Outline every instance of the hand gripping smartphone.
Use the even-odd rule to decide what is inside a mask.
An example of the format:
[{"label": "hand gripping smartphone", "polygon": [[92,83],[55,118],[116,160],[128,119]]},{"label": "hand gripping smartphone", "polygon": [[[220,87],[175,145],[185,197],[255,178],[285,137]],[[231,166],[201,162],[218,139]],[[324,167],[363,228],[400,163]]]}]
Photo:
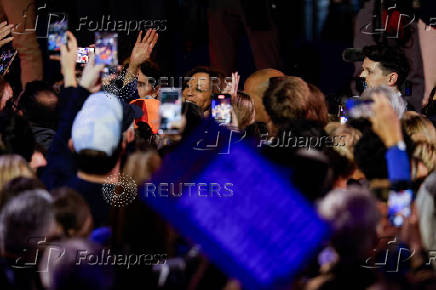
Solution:
[{"label": "hand gripping smartphone", "polygon": [[84,64],[88,63],[89,59],[89,52],[94,52],[94,48],[88,47],[84,47],[86,48],[79,47],[77,53],[77,57],[76,62],[79,63]]},{"label": "hand gripping smartphone", "polygon": [[394,226],[398,227],[402,226],[405,220],[410,216],[411,210],[410,206],[411,206],[413,196],[413,192],[410,190],[406,190],[396,191],[390,190],[388,198],[388,217],[391,222]]},{"label": "hand gripping smartphone", "polygon": [[95,32],[95,64],[101,64],[113,66],[118,66],[118,37],[117,33],[105,33]]},{"label": "hand gripping smartphone", "polygon": [[232,110],[231,95],[229,94],[214,94],[212,95],[211,106],[211,114],[214,119],[219,123],[226,124],[230,124],[232,121]]},{"label": "hand gripping smartphone", "polygon": [[353,118],[370,118],[372,115],[372,108],[373,100],[371,99],[351,98],[346,100],[346,110],[348,117]]},{"label": "hand gripping smartphone", "polygon": [[62,44],[66,44],[67,42],[67,38],[66,33],[68,29],[68,24],[66,16],[64,16],[61,20],[53,22],[54,23],[49,24],[48,31],[48,49],[50,53],[59,52],[60,52],[60,48]]}]

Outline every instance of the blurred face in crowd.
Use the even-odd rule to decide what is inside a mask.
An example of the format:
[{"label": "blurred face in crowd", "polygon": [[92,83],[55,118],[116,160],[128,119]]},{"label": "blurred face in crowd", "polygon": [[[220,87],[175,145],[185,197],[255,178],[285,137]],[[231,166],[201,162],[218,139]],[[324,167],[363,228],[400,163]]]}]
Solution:
[{"label": "blurred face in crowd", "polygon": [[388,73],[384,71],[379,62],[372,61],[370,58],[365,57],[362,67],[363,71],[359,76],[365,78],[366,83],[369,88],[374,88],[383,85],[391,87],[397,87],[396,83],[398,78],[398,74],[394,72]]},{"label": "blurred face in crowd", "polygon": [[144,98],[147,96],[151,96],[154,98],[158,97],[157,96],[157,90],[153,90],[153,86],[149,81],[148,77],[145,75],[140,71],[139,70],[137,89],[138,89],[138,93],[140,98]]},{"label": "blurred face in crowd", "polygon": [[204,112],[209,108],[211,101],[212,87],[211,87],[209,74],[201,72],[195,73],[189,81],[183,93],[186,102],[187,101],[193,103],[201,107]]},{"label": "blurred face in crowd", "polygon": [[5,85],[4,90],[3,90],[0,102],[0,111],[2,111],[3,110],[5,106],[7,101],[12,98],[13,94],[12,88],[11,88],[9,84]]}]

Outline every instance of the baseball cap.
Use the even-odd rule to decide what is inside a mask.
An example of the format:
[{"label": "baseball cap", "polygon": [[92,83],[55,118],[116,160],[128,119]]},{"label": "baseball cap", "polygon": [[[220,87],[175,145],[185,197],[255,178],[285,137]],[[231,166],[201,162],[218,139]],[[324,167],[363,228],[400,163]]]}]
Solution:
[{"label": "baseball cap", "polygon": [[77,115],[73,123],[72,130],[72,142],[76,152],[87,149],[89,150],[104,151],[109,157],[117,149],[121,138],[121,132],[123,117],[123,108],[121,103],[117,96],[103,92],[100,92],[90,95]]},{"label": "baseball cap", "polygon": [[346,48],[343,52],[342,57],[343,61],[350,63],[356,62],[360,62],[364,60],[364,57],[363,50],[359,48]]}]

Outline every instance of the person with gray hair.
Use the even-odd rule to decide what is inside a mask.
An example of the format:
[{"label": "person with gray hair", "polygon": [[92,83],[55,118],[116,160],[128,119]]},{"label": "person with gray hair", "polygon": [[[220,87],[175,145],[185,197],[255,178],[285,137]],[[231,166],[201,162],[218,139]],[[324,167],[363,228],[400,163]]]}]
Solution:
[{"label": "person with gray hair", "polygon": [[355,186],[344,189],[337,189],[329,192],[318,204],[318,212],[321,218],[325,220],[330,226],[332,230],[332,234],[330,240],[330,246],[326,248],[319,254],[318,258],[321,274],[307,282],[305,289],[350,289],[350,284],[355,289],[367,289],[371,286],[377,283],[377,276],[369,269],[362,267],[366,259],[372,256],[372,250],[375,246],[377,241],[377,236],[376,229],[380,216],[377,206],[376,200],[366,188]]},{"label": "person with gray hair", "polygon": [[403,98],[401,94],[397,92],[393,89],[387,86],[383,85],[375,88],[369,88],[364,91],[362,95],[363,100],[364,99],[368,99],[372,98],[375,94],[382,94],[386,96],[392,106],[394,110],[397,114],[399,119],[401,119],[404,113],[406,112],[407,108],[407,103]]},{"label": "person with gray hair", "polygon": [[55,229],[55,221],[53,212],[51,206],[52,198],[46,190],[37,189],[26,191],[10,200],[4,207],[0,215],[0,247],[2,255],[21,255],[24,249],[29,248],[29,239],[39,237],[47,237]]},{"label": "person with gray hair", "polygon": [[0,275],[4,275],[8,277],[8,283],[11,289],[37,289],[40,282],[36,273],[36,264],[39,258],[38,254],[41,246],[52,237],[56,235],[56,227],[54,215],[51,207],[52,199],[49,193],[46,190],[36,189],[25,191],[8,201],[1,211],[0,216],[0,245],[1,255],[4,260]]},{"label": "person with gray hair", "polygon": [[373,246],[376,238],[376,227],[380,217],[376,204],[376,200],[366,188],[356,186],[352,186],[347,189],[339,189],[331,191],[319,204],[318,209],[319,215],[330,224],[333,230],[332,240],[331,238],[332,245],[338,253],[341,259],[353,259],[366,258]]}]

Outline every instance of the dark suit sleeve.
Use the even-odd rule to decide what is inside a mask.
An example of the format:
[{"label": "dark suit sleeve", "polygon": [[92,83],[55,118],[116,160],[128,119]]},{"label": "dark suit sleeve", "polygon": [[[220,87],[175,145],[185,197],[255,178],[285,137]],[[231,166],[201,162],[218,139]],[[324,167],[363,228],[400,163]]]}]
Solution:
[{"label": "dark suit sleeve", "polygon": [[80,87],[76,88],[69,87],[62,90],[60,97],[60,120],[57,132],[56,133],[47,155],[47,165],[42,176],[42,180],[48,189],[52,189],[63,185],[76,174],[76,168],[72,153],[68,146],[68,142],[71,137],[71,131],[73,122],[78,112],[82,107],[89,93],[86,89]]}]

